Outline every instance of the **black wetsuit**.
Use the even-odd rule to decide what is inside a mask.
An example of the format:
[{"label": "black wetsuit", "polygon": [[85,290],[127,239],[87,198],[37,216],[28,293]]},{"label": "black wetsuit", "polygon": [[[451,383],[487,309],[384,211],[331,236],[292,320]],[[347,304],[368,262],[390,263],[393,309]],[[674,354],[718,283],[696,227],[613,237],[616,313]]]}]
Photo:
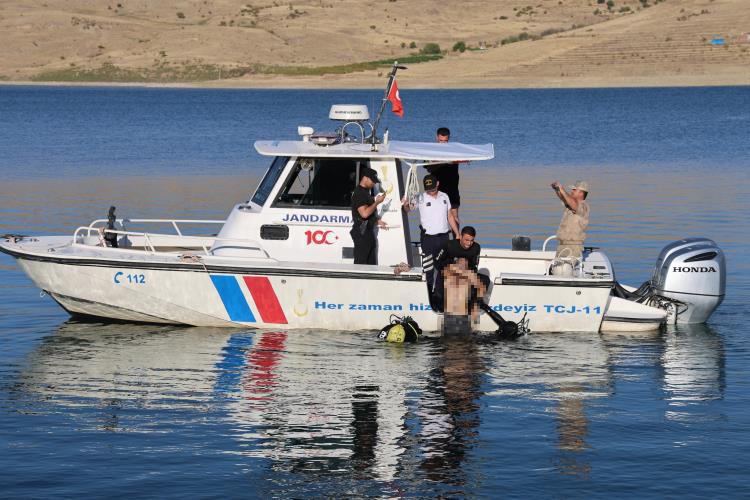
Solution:
[{"label": "black wetsuit", "polygon": [[370,190],[358,185],[352,193],[351,203],[353,226],[350,234],[354,243],[354,264],[367,264],[376,265],[377,259],[375,229],[377,221],[376,213],[374,212],[367,218],[362,218],[359,213],[358,208],[364,205],[371,205],[375,202]]},{"label": "black wetsuit", "polygon": [[459,240],[449,240],[437,254],[436,264],[440,270],[446,265],[454,262],[459,258],[467,258],[469,270],[478,271],[479,257],[482,246],[474,241],[468,249],[464,249],[461,245]]}]

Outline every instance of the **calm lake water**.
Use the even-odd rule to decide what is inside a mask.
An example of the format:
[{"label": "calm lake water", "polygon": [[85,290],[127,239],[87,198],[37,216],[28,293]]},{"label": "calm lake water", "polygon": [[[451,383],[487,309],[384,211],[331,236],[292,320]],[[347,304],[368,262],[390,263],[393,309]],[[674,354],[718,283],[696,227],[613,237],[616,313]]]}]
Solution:
[{"label": "calm lake water", "polygon": [[[710,236],[727,252],[727,297],[707,325],[666,329],[652,334],[532,334],[514,343],[425,341],[413,346],[377,344],[374,332],[258,331],[75,322],[31,284],[12,259],[0,254],[0,496],[7,498],[131,497],[156,496],[162,498],[369,496],[380,497],[741,497],[750,492],[750,355],[748,347],[750,211],[750,87],[677,89],[401,91],[406,118],[385,117],[392,138],[432,141],[436,126],[450,126],[455,141],[495,144],[496,159],[470,165],[462,174],[462,222],[475,224],[481,244],[508,246],[513,235],[528,234],[535,249],[556,228],[561,210],[549,182],[588,179],[593,217],[588,241],[607,250],[621,282],[638,285],[648,277],[660,249],[674,239],[692,236]],[[0,87],[0,233],[69,234],[116,204],[121,217],[223,218],[234,203],[248,198],[268,162],[251,149],[255,139],[294,139],[298,124],[329,131],[328,110],[332,103],[363,103],[375,110],[382,91],[171,90],[161,89]]]}]

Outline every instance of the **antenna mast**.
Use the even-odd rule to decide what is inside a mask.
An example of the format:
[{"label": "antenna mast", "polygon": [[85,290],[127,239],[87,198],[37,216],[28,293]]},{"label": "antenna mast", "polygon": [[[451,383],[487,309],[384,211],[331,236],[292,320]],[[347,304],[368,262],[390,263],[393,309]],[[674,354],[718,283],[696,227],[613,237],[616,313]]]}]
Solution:
[{"label": "antenna mast", "polygon": [[396,75],[397,70],[402,69],[408,69],[404,66],[398,65],[398,61],[394,61],[388,80],[382,100],[381,105],[374,124],[372,133],[371,138],[371,143],[374,147],[377,141],[377,129],[388,98],[389,93],[394,80]]}]

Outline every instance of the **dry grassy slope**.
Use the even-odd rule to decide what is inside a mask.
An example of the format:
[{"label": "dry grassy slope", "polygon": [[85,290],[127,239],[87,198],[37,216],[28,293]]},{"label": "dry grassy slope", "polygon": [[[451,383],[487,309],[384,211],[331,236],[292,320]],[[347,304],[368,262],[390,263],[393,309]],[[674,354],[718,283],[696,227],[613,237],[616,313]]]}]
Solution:
[{"label": "dry grassy slope", "polygon": [[[750,83],[750,44],[731,43],[728,48],[711,47],[708,42],[715,34],[734,38],[750,31],[750,0],[669,0],[639,11],[639,0],[615,0],[615,13],[594,15],[597,0],[521,0],[448,2],[443,6],[432,0],[275,0],[267,1],[189,0],[158,2],[142,0],[4,0],[0,5],[0,43],[4,47],[0,65],[0,75],[9,80],[24,80],[42,71],[71,67],[97,67],[106,62],[126,67],[141,68],[164,62],[179,64],[194,62],[229,66],[259,64],[323,66],[402,56],[413,52],[407,45],[437,42],[446,50],[460,39],[473,46],[485,41],[489,50],[449,54],[441,61],[413,65],[403,76],[413,86],[499,86],[621,84],[635,79],[658,82],[710,83],[710,77],[723,78],[730,83]],[[341,86],[379,86],[382,79],[375,71],[345,75],[291,78],[257,75],[240,78],[234,85]],[[503,38],[524,32],[539,33],[550,28],[568,31],[542,39],[495,47]],[[626,5],[633,13],[616,12]],[[586,27],[571,30],[573,25]]]}]

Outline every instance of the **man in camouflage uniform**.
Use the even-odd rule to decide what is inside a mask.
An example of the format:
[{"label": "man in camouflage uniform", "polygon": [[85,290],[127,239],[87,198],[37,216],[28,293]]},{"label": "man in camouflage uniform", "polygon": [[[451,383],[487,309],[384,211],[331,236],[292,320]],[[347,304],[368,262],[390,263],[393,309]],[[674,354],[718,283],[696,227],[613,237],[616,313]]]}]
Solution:
[{"label": "man in camouflage uniform", "polygon": [[589,190],[589,184],[584,181],[578,181],[573,185],[569,187],[570,192],[566,191],[559,182],[553,182],[552,188],[563,203],[564,209],[561,221],[556,234],[558,242],[556,257],[570,257],[581,258],[586,235],[585,231],[588,226],[590,209],[586,200]]}]

